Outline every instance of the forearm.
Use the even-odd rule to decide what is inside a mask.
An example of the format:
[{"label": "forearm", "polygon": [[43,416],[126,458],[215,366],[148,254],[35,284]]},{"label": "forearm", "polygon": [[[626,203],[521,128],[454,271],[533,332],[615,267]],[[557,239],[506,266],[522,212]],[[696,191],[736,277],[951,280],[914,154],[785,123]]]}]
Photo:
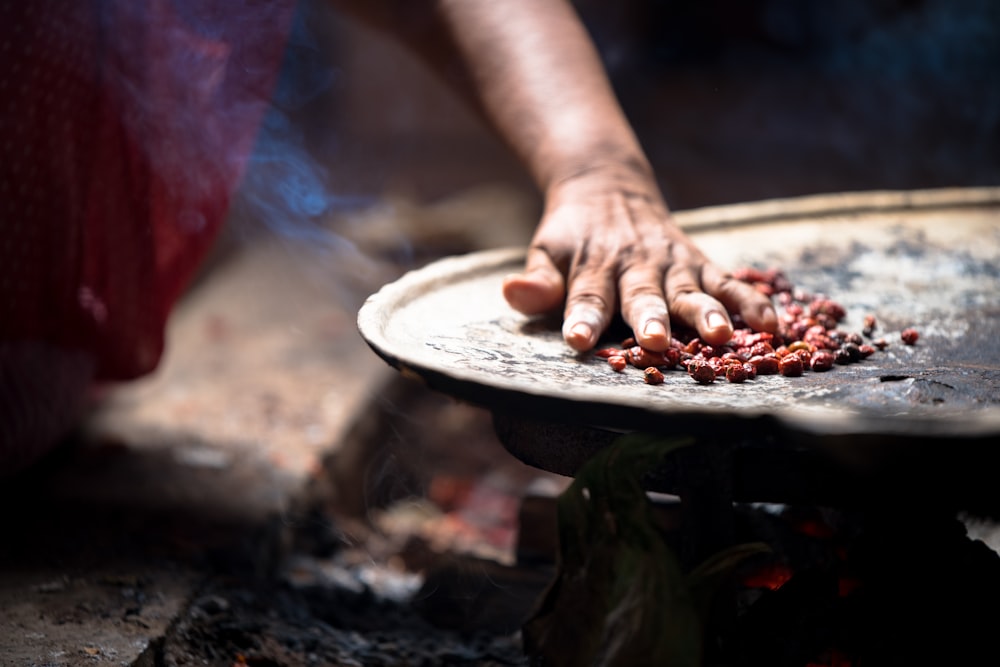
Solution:
[{"label": "forearm", "polygon": [[616,101],[596,51],[571,6],[563,0],[513,0],[474,2],[466,0],[439,0],[440,10],[469,66],[487,114],[533,174],[541,188],[608,163],[626,163],[649,170],[637,142]]},{"label": "forearm", "polygon": [[649,166],[616,100],[595,49],[571,6],[564,0],[425,0],[421,2],[367,2],[340,0],[336,3],[391,31],[417,51],[481,111],[522,160],[542,190],[579,173],[611,166],[649,173]]},{"label": "forearm", "polygon": [[700,337],[714,345],[726,343],[734,330],[726,312],[738,313],[755,329],[774,330],[778,322],[767,297],[713,265],[671,219],[647,161],[615,97],[595,48],[567,0],[331,0],[395,34],[469,97],[517,153],[546,197],[545,211],[526,254],[525,271],[505,277],[503,288],[507,302],[522,313],[535,314],[563,308],[563,338],[576,350],[592,349],[618,309],[640,344],[654,351],[670,347],[672,318],[696,329]]}]

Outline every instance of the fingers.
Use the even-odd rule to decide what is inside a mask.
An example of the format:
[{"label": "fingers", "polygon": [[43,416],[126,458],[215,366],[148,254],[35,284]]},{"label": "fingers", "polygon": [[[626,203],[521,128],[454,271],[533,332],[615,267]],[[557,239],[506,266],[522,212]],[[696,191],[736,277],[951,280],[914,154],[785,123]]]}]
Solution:
[{"label": "fingers", "polygon": [[666,350],[671,342],[671,322],[695,328],[700,339],[717,346],[731,339],[734,327],[728,313],[738,314],[754,330],[775,332],[779,323],[770,299],[748,284],[735,279],[711,263],[672,220],[657,196],[637,197],[630,189],[628,197],[617,182],[603,183],[598,179],[594,189],[575,184],[551,195],[528,254],[524,271],[504,277],[502,293],[512,308],[529,315],[553,312],[563,305],[563,338],[572,349],[583,352],[594,347],[619,309],[639,344],[651,350]]},{"label": "fingers", "polygon": [[712,264],[706,264],[702,271],[702,282],[705,291],[717,298],[731,313],[739,313],[749,326],[755,330],[773,332],[777,330],[778,318],[770,298],[761,293],[750,284],[731,277]]},{"label": "fingers", "polygon": [[[748,284],[733,278],[711,263],[675,261],[669,268],[665,279],[661,277],[663,269],[656,263],[639,263],[625,270],[616,283],[615,274],[618,269],[607,257],[591,257],[577,265],[568,288],[563,273],[547,251],[537,246],[529,249],[524,272],[504,277],[503,295],[513,308],[525,314],[539,314],[556,310],[567,294],[563,330],[564,339],[574,350],[583,351],[593,348],[613,316],[616,303],[621,303],[621,315],[633,331],[638,343],[650,350],[663,350],[670,346],[672,318],[694,328],[702,340],[714,345],[723,344],[732,337],[733,325],[728,313],[738,313],[754,330],[774,332],[777,328],[777,317],[770,299]],[[682,250],[676,260],[682,260],[685,254]]]},{"label": "fingers", "polygon": [[701,282],[693,266],[676,264],[668,270],[666,281],[666,290],[669,310],[672,316],[696,329],[700,338],[711,345],[720,345],[725,343],[732,337],[733,327],[724,304],[703,291]]},{"label": "fingers", "polygon": [[578,351],[585,351],[595,347],[599,337],[609,325],[617,302],[613,267],[602,264],[595,265],[582,262],[575,269],[575,273],[570,279],[567,301],[564,313],[563,336],[568,345]]},{"label": "fingers", "polygon": [[525,314],[531,315],[554,311],[562,304],[565,293],[565,282],[562,273],[554,263],[547,252],[537,247],[533,247],[528,250],[524,273],[512,274],[505,277],[502,284],[503,295],[511,307]]},{"label": "fingers", "polygon": [[642,266],[626,271],[620,279],[618,287],[621,297],[621,310],[623,318],[631,327],[638,343],[649,350],[664,351],[670,346],[671,334],[669,315],[663,292],[663,284],[662,269],[656,266]]},{"label": "fingers", "polygon": [[[613,271],[581,263],[575,269],[564,312],[563,337],[574,350],[583,351],[591,349],[610,322],[616,300]],[[537,314],[552,311],[561,304],[566,293],[566,283],[560,270],[547,251],[537,246],[529,249],[524,272],[520,274],[512,274],[505,277],[502,286],[504,297],[513,308],[525,314]]]},{"label": "fingers", "polygon": [[604,222],[607,218],[603,207],[574,205],[553,207],[543,218],[533,240],[523,273],[507,276],[503,283],[503,294],[512,307],[526,314],[536,314],[556,310],[564,303],[562,336],[570,347],[580,352],[593,348],[611,320],[618,302],[616,279],[618,255],[617,234],[612,233]]}]

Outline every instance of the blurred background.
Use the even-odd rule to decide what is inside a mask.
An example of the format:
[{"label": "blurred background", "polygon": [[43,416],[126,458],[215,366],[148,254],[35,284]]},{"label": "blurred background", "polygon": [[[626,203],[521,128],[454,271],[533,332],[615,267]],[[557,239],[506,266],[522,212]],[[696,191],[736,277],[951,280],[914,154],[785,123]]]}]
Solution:
[{"label": "blurred background", "polygon": [[[673,0],[629,0],[613,3],[579,0],[575,4],[596,41],[624,109],[639,134],[673,209],[819,192],[996,184],[1000,175],[1000,9],[991,0],[836,0],[821,3],[790,0],[711,0],[695,4]],[[527,188],[524,175],[501,144],[423,67],[397,45],[346,17],[315,9],[304,10],[317,16],[311,35],[291,44],[289,66],[298,79],[298,99],[286,109],[303,129],[310,151],[329,172],[331,188],[342,195],[377,195],[389,190],[429,199],[489,180]]]}]

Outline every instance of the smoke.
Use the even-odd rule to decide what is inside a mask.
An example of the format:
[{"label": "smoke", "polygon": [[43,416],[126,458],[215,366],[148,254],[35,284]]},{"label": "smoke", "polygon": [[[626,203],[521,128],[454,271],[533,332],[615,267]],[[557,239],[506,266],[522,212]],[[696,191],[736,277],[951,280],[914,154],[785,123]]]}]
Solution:
[{"label": "smoke", "polygon": [[301,115],[313,104],[329,94],[339,80],[338,73],[328,62],[329,50],[319,43],[315,26],[324,22],[323,8],[312,2],[300,2],[298,6],[284,55],[281,71],[246,169],[236,205],[250,224],[256,222],[274,234],[324,252],[360,254],[355,245],[342,235],[334,233],[330,227],[331,220],[338,213],[372,205],[372,196],[339,194],[331,181],[329,171],[314,157]]},{"label": "smoke", "polygon": [[325,167],[313,156],[300,116],[318,102],[328,101],[339,76],[329,61],[330,50],[319,43],[315,26],[323,21],[325,8],[313,0],[229,3],[224,0],[153,0],[141,3],[107,0],[100,5],[101,47],[104,53],[100,75],[116,100],[124,123],[152,172],[154,180],[176,214],[174,223],[181,229],[198,233],[205,225],[203,211],[220,215],[219,202],[230,201],[228,221],[242,237],[255,237],[263,232],[327,253],[357,252],[352,243],[329,228],[335,213],[369,204],[371,198],[338,194]]}]

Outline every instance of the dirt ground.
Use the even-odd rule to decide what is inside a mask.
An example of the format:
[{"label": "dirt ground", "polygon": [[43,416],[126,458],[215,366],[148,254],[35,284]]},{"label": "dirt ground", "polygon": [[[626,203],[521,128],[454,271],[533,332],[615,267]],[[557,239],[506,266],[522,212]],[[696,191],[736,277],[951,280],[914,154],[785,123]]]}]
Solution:
[{"label": "dirt ground", "polygon": [[[172,320],[167,358],[153,378],[113,389],[67,444],[31,473],[3,487],[4,523],[0,665],[151,664],[386,664],[479,664],[491,655],[499,665],[521,660],[513,632],[546,579],[512,571],[519,494],[535,480],[554,477],[517,463],[497,442],[488,412],[435,394],[399,376],[370,351],[355,329],[354,316],[363,298],[403,270],[395,257],[380,258],[378,244],[393,245],[378,218],[393,215],[392,229],[414,223],[406,218],[441,219],[442,225],[418,224],[444,239],[444,253],[477,242],[448,228],[448,220],[487,208],[515,229],[525,227],[523,196],[513,191],[484,189],[426,208],[412,204],[409,213],[368,210],[364,234],[353,239],[367,251],[338,256],[269,238],[235,241],[197,285]],[[423,614],[403,602],[421,588],[420,571],[465,567],[487,598],[486,577],[513,580],[495,614],[469,614],[458,610],[469,592],[424,593]],[[453,631],[434,629],[434,617],[459,619]]]}]

